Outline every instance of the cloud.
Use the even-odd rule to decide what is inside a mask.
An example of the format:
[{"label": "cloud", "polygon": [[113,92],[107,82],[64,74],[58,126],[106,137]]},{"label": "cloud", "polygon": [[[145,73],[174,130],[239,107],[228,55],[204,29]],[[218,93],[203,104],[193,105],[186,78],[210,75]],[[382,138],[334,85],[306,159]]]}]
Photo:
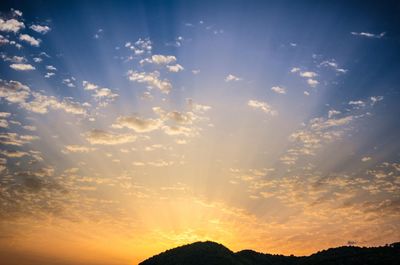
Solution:
[{"label": "cloud", "polygon": [[0,154],[10,158],[20,158],[24,156],[28,156],[29,154],[29,153],[21,151],[14,151],[4,150],[0,150]]},{"label": "cloud", "polygon": [[35,63],[39,63],[43,61],[43,59],[39,57],[34,57],[33,60]]},{"label": "cloud", "polygon": [[367,32],[351,32],[352,35],[363,37],[370,38],[380,39],[384,37],[386,33],[387,32],[382,32],[379,34],[375,34]]},{"label": "cloud", "polygon": [[312,87],[314,88],[315,87],[319,84],[319,81],[318,81],[313,78],[318,76],[318,74],[317,73],[310,71],[301,71],[301,69],[297,67],[295,67],[290,70],[291,73],[297,73],[299,76],[307,79],[307,84]]},{"label": "cloud", "polygon": [[199,104],[194,102],[193,99],[189,98],[187,99],[186,100],[188,105],[190,109],[194,112],[203,113],[212,109],[212,107],[211,106]]},{"label": "cloud", "polygon": [[336,115],[341,114],[341,112],[336,110],[329,110],[328,113],[328,118],[331,118]]},{"label": "cloud", "polygon": [[301,69],[297,67],[293,67],[290,71],[292,73],[296,73],[300,71]]},{"label": "cloud", "polygon": [[166,66],[169,71],[172,72],[178,72],[184,70],[184,68],[179,64],[175,64],[177,65],[168,65]]},{"label": "cloud", "polygon": [[0,31],[17,33],[17,32],[25,27],[24,23],[19,21],[15,19],[4,20],[0,18]]},{"label": "cloud", "polygon": [[8,82],[0,79],[0,98],[3,98],[9,102],[14,103],[20,103],[25,102],[25,101],[30,95],[30,88],[27,86],[17,81],[12,80]]},{"label": "cloud", "polygon": [[23,13],[19,10],[15,9],[11,9],[12,12],[17,16],[22,17]]},{"label": "cloud", "polygon": [[165,65],[176,62],[176,58],[177,57],[173,56],[157,55],[153,55],[149,58],[147,58],[145,59],[140,61],[141,64],[147,63],[161,65]]},{"label": "cloud", "polygon": [[17,81],[12,80],[8,82],[6,81],[0,80],[0,97],[12,103],[18,103],[20,107],[32,112],[41,113],[47,113],[48,108],[65,110],[65,112],[75,114],[81,115],[85,115],[86,111],[79,103],[66,99],[61,101],[56,98],[52,96],[47,96],[37,92],[32,92],[29,87]]},{"label": "cloud", "polygon": [[319,83],[320,82],[316,80],[309,78],[311,79],[307,79],[307,83],[312,87],[316,87]]},{"label": "cloud", "polygon": [[156,130],[160,128],[163,122],[161,120],[157,119],[145,119],[135,116],[122,116],[117,118],[116,122],[111,126],[114,128],[126,128],[131,129],[137,132],[148,132]]},{"label": "cloud", "polygon": [[46,68],[47,70],[52,71],[57,71],[57,68],[51,65],[47,65]]},{"label": "cloud", "polygon": [[82,84],[85,90],[95,90],[99,88],[98,85],[96,85],[87,81],[83,81]]},{"label": "cloud", "polygon": [[72,88],[77,86],[74,84],[75,78],[71,77],[73,78],[67,78],[62,80],[62,83],[66,85],[67,87],[71,87]]},{"label": "cloud", "polygon": [[196,130],[194,130],[191,128],[183,126],[173,125],[166,125],[168,126],[163,126],[162,129],[167,135],[174,136],[182,135],[188,137],[192,137],[197,135],[198,134]]},{"label": "cloud", "polygon": [[149,38],[143,39],[139,38],[138,41],[137,41],[133,44],[130,42],[126,42],[125,47],[128,48],[133,51],[135,55],[141,55],[145,53],[150,53],[152,50],[152,43]]},{"label": "cloud", "polygon": [[5,54],[1,54],[1,58],[5,61],[9,61],[13,63],[24,63],[28,60],[23,56],[17,56],[9,57]]},{"label": "cloud", "polygon": [[112,100],[119,96],[118,95],[118,94],[112,92],[112,90],[108,88],[99,88],[101,89],[97,89],[93,95],[93,97],[100,99],[103,98],[111,99]]},{"label": "cloud", "polygon": [[38,25],[31,25],[30,28],[36,32],[43,34],[45,34],[51,30],[51,28],[45,25],[46,26]]},{"label": "cloud", "polygon": [[62,152],[67,154],[68,153],[87,153],[96,150],[95,148],[85,146],[81,145],[66,145],[62,151]]},{"label": "cloud", "polygon": [[39,139],[39,137],[31,135],[20,135],[16,133],[0,133],[0,141],[3,145],[7,145],[20,146],[27,144],[35,140]]},{"label": "cloud", "polygon": [[95,129],[86,133],[85,136],[86,140],[91,144],[96,145],[115,145],[134,142],[137,138],[135,135],[129,134],[118,134],[105,131],[103,130]]},{"label": "cloud", "polygon": [[151,88],[157,88],[163,93],[168,94],[172,88],[172,85],[169,80],[166,79],[162,80],[160,78],[160,73],[157,71],[152,72],[148,73],[144,72],[139,72],[131,70],[129,71],[128,72],[128,78],[130,81],[134,81],[139,83],[143,83],[147,85]]},{"label": "cloud", "polygon": [[259,109],[263,111],[265,113],[269,115],[274,116],[278,114],[278,112],[274,110],[273,110],[271,106],[265,102],[260,101],[256,100],[249,100],[247,105],[255,109]]},{"label": "cloud", "polygon": [[110,102],[114,101],[119,95],[115,93],[110,89],[105,87],[101,87],[97,85],[87,81],[83,81],[82,84],[84,88],[84,90],[92,91],[92,97],[93,97],[98,101],[102,101],[103,99],[103,102],[101,102],[101,106],[105,106]]},{"label": "cloud", "polygon": [[277,86],[273,86],[272,88],[271,86],[271,90],[276,93],[279,94],[286,94],[286,89],[282,87]]},{"label": "cloud", "polygon": [[301,77],[310,78],[316,77],[318,75],[314,72],[310,71],[306,71],[304,72],[300,72],[300,74],[299,74]]},{"label": "cloud", "polygon": [[55,76],[55,73],[49,72],[47,73],[46,73],[44,77],[47,78],[51,78],[49,77]]},{"label": "cloud", "polygon": [[333,59],[329,60],[327,60],[320,63],[320,66],[329,67],[335,70],[336,72],[341,73],[346,73],[348,70],[341,68],[339,68],[339,67],[335,60]]},{"label": "cloud", "polygon": [[371,104],[372,106],[376,104],[378,102],[383,100],[385,98],[382,96],[372,96],[371,98],[370,96]]},{"label": "cloud", "polygon": [[61,101],[53,96],[47,96],[37,92],[32,92],[33,99],[28,102],[23,102],[19,105],[29,111],[43,114],[48,112],[48,108],[65,111],[65,112],[77,115],[86,115],[86,109],[81,106],[79,102],[74,102],[68,99],[65,99]]},{"label": "cloud", "polygon": [[28,43],[33,46],[39,47],[40,45],[41,40],[40,39],[36,39],[33,37],[27,34],[20,34],[19,39],[22,41],[24,41]]},{"label": "cloud", "polygon": [[359,108],[367,106],[365,105],[367,104],[363,101],[361,100],[358,100],[354,101],[349,101],[349,103],[348,104],[353,106],[355,108]]},{"label": "cloud", "polygon": [[226,76],[225,81],[226,82],[239,81],[243,79],[241,78],[240,78],[234,75],[230,74]]},{"label": "cloud", "polygon": [[371,160],[373,158],[369,157],[364,157],[360,160],[363,162],[366,162]]},{"label": "cloud", "polygon": [[27,64],[17,63],[15,64],[11,64],[10,67],[11,68],[18,71],[28,71],[35,70],[36,68],[30,64]]}]

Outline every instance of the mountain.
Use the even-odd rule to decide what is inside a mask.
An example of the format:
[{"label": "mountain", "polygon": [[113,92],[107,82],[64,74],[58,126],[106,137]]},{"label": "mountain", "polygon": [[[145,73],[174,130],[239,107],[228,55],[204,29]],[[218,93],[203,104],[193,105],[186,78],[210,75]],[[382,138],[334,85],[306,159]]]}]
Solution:
[{"label": "mountain", "polygon": [[234,253],[223,245],[209,241],[204,242],[197,242],[168,250],[152,257],[140,263],[139,265],[382,265],[400,265],[400,242],[380,247],[365,247],[345,246],[321,251],[312,255],[299,257],[293,256],[275,255],[259,253],[252,250],[244,250]]}]

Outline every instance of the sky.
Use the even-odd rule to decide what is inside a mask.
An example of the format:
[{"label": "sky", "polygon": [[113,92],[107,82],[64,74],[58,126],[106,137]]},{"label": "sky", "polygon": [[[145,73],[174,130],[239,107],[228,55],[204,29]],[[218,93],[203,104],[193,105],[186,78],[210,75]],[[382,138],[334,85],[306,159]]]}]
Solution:
[{"label": "sky", "polygon": [[376,246],[400,240],[400,87],[400,5],[394,1],[62,1],[2,1],[0,5],[0,258],[10,264],[65,264],[116,265],[135,264],[166,249],[200,240],[218,241],[233,250],[250,249],[266,253],[305,255],[327,248],[345,245]]}]

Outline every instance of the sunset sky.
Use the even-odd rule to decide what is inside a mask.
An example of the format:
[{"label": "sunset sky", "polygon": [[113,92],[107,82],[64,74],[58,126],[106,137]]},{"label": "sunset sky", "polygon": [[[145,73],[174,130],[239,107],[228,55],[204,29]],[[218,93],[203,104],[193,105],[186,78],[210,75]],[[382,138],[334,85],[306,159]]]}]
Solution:
[{"label": "sunset sky", "polygon": [[382,245],[400,240],[400,4],[392,1],[215,1],[52,1],[0,1],[0,258],[11,264],[51,264],[122,265],[135,264],[166,249],[200,240],[218,241],[233,250],[250,249],[270,253],[305,255],[327,248],[350,244],[366,246]]}]

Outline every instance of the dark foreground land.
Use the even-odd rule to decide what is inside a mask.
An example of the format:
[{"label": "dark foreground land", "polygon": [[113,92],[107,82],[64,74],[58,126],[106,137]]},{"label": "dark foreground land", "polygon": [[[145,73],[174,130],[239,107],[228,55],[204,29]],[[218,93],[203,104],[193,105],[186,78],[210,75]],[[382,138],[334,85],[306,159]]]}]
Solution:
[{"label": "dark foreground land", "polygon": [[324,250],[309,256],[298,257],[294,256],[289,256],[265,254],[259,253],[252,250],[243,250],[235,253],[224,246],[214,242],[206,241],[208,242],[198,242],[171,249],[150,258],[140,263],[139,265],[400,265],[400,242],[380,247],[364,247],[346,246]]}]

